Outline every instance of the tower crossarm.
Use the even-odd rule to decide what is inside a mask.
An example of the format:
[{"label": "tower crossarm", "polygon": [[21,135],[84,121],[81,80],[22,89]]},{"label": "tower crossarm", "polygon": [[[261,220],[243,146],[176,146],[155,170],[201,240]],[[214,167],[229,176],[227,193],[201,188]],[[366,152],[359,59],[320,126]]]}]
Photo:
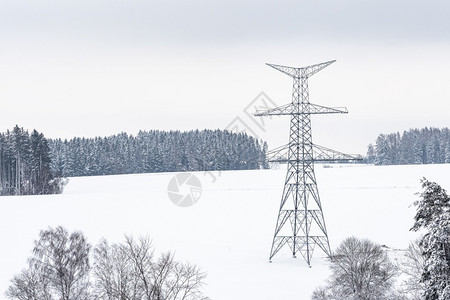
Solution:
[{"label": "tower crossarm", "polygon": [[314,161],[323,162],[329,162],[331,161],[335,162],[340,161],[347,161],[362,160],[362,156],[361,155],[349,154],[345,154],[325,147],[317,145],[313,145],[314,157]]},{"label": "tower crossarm", "polygon": [[310,114],[323,114],[342,113],[348,113],[348,111],[346,107],[327,107],[315,104],[310,104]]},{"label": "tower crossarm", "polygon": [[309,66],[303,67],[298,68],[285,66],[272,64],[266,64],[269,66],[291,77],[296,78],[308,78],[326,67],[331,64],[335,62],[335,60]]},{"label": "tower crossarm", "polygon": [[[313,153],[313,157],[312,161],[319,162],[328,162],[351,161],[362,160],[362,156],[353,154],[345,154],[322,146],[316,145],[312,145]],[[268,162],[286,163],[290,161],[296,161],[296,157],[289,157],[289,144],[287,144],[274,149],[267,152],[266,157]]]},{"label": "tower crossarm", "polygon": [[287,144],[271,150],[267,152],[266,157],[267,161],[270,162],[275,162],[284,163],[288,162],[288,158],[289,144]]},{"label": "tower crossarm", "polygon": [[267,110],[259,110],[255,112],[254,116],[263,116],[282,115],[291,115],[293,111],[294,108],[293,108],[292,104],[287,104],[282,106]]},{"label": "tower crossarm", "polygon": [[285,105],[271,109],[262,111],[256,111],[255,116],[262,116],[285,115],[290,115],[313,114],[322,114],[343,113],[348,113],[347,108],[343,107],[327,107],[315,104],[308,104],[306,111],[299,111],[294,104],[290,103],[290,104]]}]

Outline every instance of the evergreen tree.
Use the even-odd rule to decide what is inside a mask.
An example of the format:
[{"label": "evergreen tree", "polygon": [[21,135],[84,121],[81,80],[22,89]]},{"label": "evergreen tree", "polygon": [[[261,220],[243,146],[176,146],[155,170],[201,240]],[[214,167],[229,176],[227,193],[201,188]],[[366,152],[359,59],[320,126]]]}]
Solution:
[{"label": "evergreen tree", "polygon": [[31,181],[32,189],[32,194],[46,194],[50,192],[48,184],[53,178],[53,173],[52,175],[51,168],[50,149],[47,141],[42,133],[38,133],[35,129],[33,131],[30,138],[31,148],[31,175],[32,173]]},{"label": "evergreen tree", "polygon": [[9,129],[5,134],[0,133],[0,195],[16,195],[39,194],[46,194],[60,192],[63,181],[55,177],[51,169],[52,165],[50,155],[50,147],[44,135],[34,130],[31,135],[22,128],[16,125],[10,133]]},{"label": "evergreen tree", "polygon": [[8,163],[7,150],[6,139],[4,135],[5,134],[0,133],[0,195],[5,194],[7,190],[7,169]]},{"label": "evergreen tree", "polygon": [[385,165],[389,164],[389,157],[388,159],[389,151],[388,146],[385,135],[381,135],[377,138],[375,147],[376,151],[376,156],[374,161],[376,165]]},{"label": "evergreen tree", "polygon": [[450,199],[445,190],[441,188],[438,184],[422,179],[422,186],[424,190],[420,195],[420,199],[414,203],[417,208],[417,212],[414,218],[415,222],[411,230],[417,231],[422,228],[427,231],[421,240],[420,245],[423,249],[425,264],[422,276],[422,280],[425,285],[425,300],[442,300],[447,299],[450,287]]},{"label": "evergreen tree", "polygon": [[418,136],[415,136],[413,140],[413,164],[423,164],[425,159],[424,158],[423,148],[421,143],[419,140]]},{"label": "evergreen tree", "polygon": [[[374,156],[374,162],[378,165],[401,164],[425,164],[450,163],[450,130],[447,128],[440,129],[436,128],[424,128],[422,129],[412,129],[405,131],[400,136],[400,133],[384,134],[380,134],[376,141]],[[368,152],[367,160],[370,160],[369,155],[372,154]]]},{"label": "evergreen tree", "polygon": [[30,143],[29,134],[22,128],[20,128],[16,125],[13,130],[12,135],[12,144],[14,156],[15,166],[15,177],[14,181],[15,185],[15,195],[27,194],[29,191],[29,186],[25,175],[29,174],[30,164]]},{"label": "evergreen tree", "polygon": [[371,144],[369,144],[367,152],[367,160],[366,158],[367,163],[371,164],[374,163],[375,159],[375,150],[373,145]]}]

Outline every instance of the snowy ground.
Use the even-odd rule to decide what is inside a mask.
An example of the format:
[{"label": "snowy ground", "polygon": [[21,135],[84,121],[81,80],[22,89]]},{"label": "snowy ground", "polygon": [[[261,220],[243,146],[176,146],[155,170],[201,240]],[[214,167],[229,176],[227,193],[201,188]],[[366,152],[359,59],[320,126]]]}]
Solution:
[{"label": "snowy ground", "polygon": [[[2,243],[0,250],[0,299],[9,284],[9,280],[23,268],[40,230],[52,226],[62,225],[70,230],[82,230],[93,245],[103,236],[111,242],[122,241],[124,234],[149,235],[158,251],[175,250],[177,259],[195,263],[208,273],[205,293],[213,299],[308,299],[315,287],[322,285],[329,272],[323,253],[318,249],[314,254],[312,268],[308,268],[302,258],[293,259],[287,251],[279,252],[272,263],[267,263],[285,175],[285,165],[275,170],[233,171],[214,173],[217,178],[214,183],[211,174],[194,173],[202,183],[203,189],[200,200],[193,206],[184,208],[176,206],[169,200],[167,192],[168,183],[175,174],[171,173],[71,178],[62,195],[9,197],[1,197],[0,232]],[[424,176],[450,190],[450,165],[388,166],[376,166],[316,165],[316,173],[331,245],[333,249],[346,237],[353,235],[368,238],[378,243],[394,248],[404,249],[417,234],[409,232],[415,210],[411,205],[420,189],[420,179]]]}]

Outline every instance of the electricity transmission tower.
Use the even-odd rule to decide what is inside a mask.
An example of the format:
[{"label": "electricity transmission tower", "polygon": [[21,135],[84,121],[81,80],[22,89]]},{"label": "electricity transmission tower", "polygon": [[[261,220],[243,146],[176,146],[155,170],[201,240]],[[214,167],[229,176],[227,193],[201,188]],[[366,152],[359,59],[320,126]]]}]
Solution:
[{"label": "electricity transmission tower", "polygon": [[264,111],[256,111],[255,116],[291,115],[289,141],[287,145],[272,150],[267,153],[267,158],[269,162],[287,163],[287,173],[269,259],[270,262],[274,256],[283,246],[288,245],[294,258],[299,251],[309,266],[315,246],[319,246],[326,255],[330,256],[331,252],[314,170],[314,162],[357,160],[362,158],[357,155],[347,155],[312,143],[311,114],[348,113],[346,107],[331,108],[309,103],[308,78],[334,62],[334,60],[323,63],[300,68],[269,64],[269,66],[293,78],[292,102],[282,106]]}]

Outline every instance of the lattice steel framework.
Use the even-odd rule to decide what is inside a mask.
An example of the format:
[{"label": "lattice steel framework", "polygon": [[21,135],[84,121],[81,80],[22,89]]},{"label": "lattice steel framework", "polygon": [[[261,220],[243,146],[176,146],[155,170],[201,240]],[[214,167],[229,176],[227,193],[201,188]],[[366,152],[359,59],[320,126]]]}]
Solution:
[{"label": "lattice steel framework", "polygon": [[256,111],[255,116],[291,115],[289,143],[283,146],[268,152],[267,157],[269,162],[287,163],[287,173],[269,259],[270,262],[274,256],[283,246],[288,245],[294,257],[299,251],[310,267],[313,252],[316,246],[320,247],[325,254],[329,256],[331,252],[313,165],[315,161],[333,161],[356,160],[362,159],[359,155],[347,155],[312,143],[311,114],[348,113],[347,109],[342,107],[338,108],[331,108],[309,103],[308,78],[334,62],[334,60],[323,63],[299,68],[271,64],[267,65],[293,78],[292,103],[265,111]]}]

